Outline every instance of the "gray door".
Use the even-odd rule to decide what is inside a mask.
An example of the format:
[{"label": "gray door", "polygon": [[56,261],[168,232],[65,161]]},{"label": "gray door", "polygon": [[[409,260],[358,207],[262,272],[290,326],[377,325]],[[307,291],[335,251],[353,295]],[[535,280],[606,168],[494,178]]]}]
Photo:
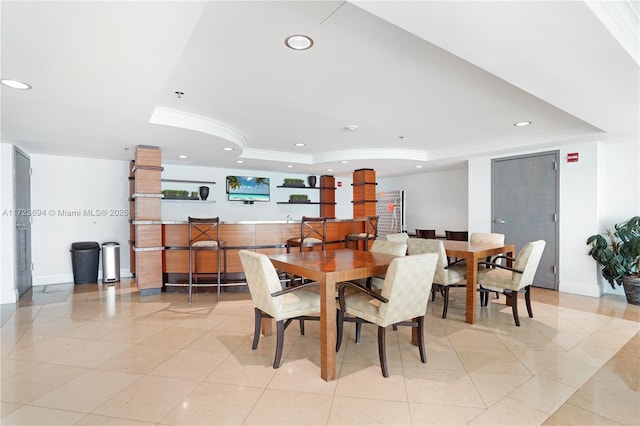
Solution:
[{"label": "gray door", "polygon": [[30,159],[21,151],[15,148],[15,184],[14,182],[15,209],[16,243],[15,241],[16,253],[16,277],[17,281],[16,286],[20,296],[32,287],[31,250],[31,232],[30,187]]},{"label": "gray door", "polygon": [[528,242],[541,239],[546,240],[546,246],[534,280],[535,286],[557,290],[558,286],[558,169],[557,165],[559,152],[551,152],[492,160],[492,231],[505,234],[505,242],[515,244],[518,251]]}]

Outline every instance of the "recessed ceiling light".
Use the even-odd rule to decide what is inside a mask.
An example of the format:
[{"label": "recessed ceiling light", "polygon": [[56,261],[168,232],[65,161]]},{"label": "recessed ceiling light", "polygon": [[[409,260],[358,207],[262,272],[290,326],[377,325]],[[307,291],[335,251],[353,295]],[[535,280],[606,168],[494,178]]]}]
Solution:
[{"label": "recessed ceiling light", "polygon": [[174,93],[176,94],[178,98],[182,98],[182,97],[184,94],[184,92],[180,91],[175,91]]},{"label": "recessed ceiling light", "polygon": [[341,160],[340,163],[342,164],[346,164],[350,162],[346,160],[345,160]]},{"label": "recessed ceiling light", "polygon": [[294,166],[289,164],[285,166],[288,168],[293,168]]},{"label": "recessed ceiling light", "polygon": [[234,148],[232,147],[223,147],[222,150],[225,151],[234,151]]},{"label": "recessed ceiling light", "polygon": [[236,160],[235,162],[238,164],[242,164],[245,162],[242,160]]},{"label": "recessed ceiling light", "polygon": [[285,39],[286,46],[294,50],[306,50],[312,47],[314,43],[312,39],[305,35],[291,35]]},{"label": "recessed ceiling light", "polygon": [[419,168],[423,168],[423,165],[417,165],[414,167]]},{"label": "recessed ceiling light", "polygon": [[327,172],[331,172],[334,170],[331,168],[327,168],[326,170]]},{"label": "recessed ceiling light", "polygon": [[177,156],[178,158],[183,159],[187,159],[188,157],[187,155],[181,154]]},{"label": "recessed ceiling light", "polygon": [[306,145],[303,143],[295,143],[296,148],[297,147],[302,147]]},{"label": "recessed ceiling light", "polygon": [[514,124],[514,126],[518,127],[522,127],[530,125],[532,123],[529,121],[522,121]]},{"label": "recessed ceiling light", "polygon": [[1,79],[0,83],[8,87],[15,88],[13,89],[26,90],[31,89],[30,85],[20,81],[8,79]]},{"label": "recessed ceiling light", "polygon": [[354,132],[358,130],[360,128],[356,125],[348,125],[344,127],[344,129],[350,132]]}]

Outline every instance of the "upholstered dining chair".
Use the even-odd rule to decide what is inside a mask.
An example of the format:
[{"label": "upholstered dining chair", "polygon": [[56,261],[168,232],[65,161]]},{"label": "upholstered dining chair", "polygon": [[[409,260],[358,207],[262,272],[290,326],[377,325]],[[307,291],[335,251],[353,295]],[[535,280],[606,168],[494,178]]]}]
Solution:
[{"label": "upholstered dining chair", "polygon": [[[217,286],[217,300],[220,301],[221,272],[226,273],[226,245],[225,241],[220,240],[220,234],[219,217],[211,218],[200,218],[188,217],[189,268],[188,279],[188,303],[192,303],[192,287],[205,286],[212,286],[212,283],[199,283],[197,282],[200,275],[210,274],[215,273],[217,278],[215,285]],[[217,255],[216,271],[203,271],[199,264],[203,263],[200,255],[207,251],[215,251]],[[224,262],[222,262],[222,255],[224,255]]]},{"label": "upholstered dining chair", "polygon": [[391,234],[386,234],[385,237],[386,241],[402,242],[406,243],[410,236],[406,233],[393,233]]},{"label": "upholstered dining chair", "polygon": [[[471,233],[469,240],[472,244],[475,243],[488,243],[504,245],[505,235],[501,233],[479,233]],[[487,262],[492,262],[492,256],[486,258],[485,263],[478,264],[480,268],[484,268]],[[499,299],[499,293],[495,291],[496,299]],[[481,303],[481,306],[486,306],[486,303],[484,304]],[[481,292],[486,292],[486,290],[481,290]]]},{"label": "upholstered dining chair", "polygon": [[469,240],[472,243],[485,243],[504,244],[505,235],[501,233],[479,233],[471,233]]},{"label": "upholstered dining chair", "polygon": [[[433,254],[398,257],[391,262],[387,271],[382,289],[379,293],[350,282],[343,283],[339,286],[338,295],[339,306],[337,322],[337,334],[336,351],[340,350],[345,315],[354,316],[356,321],[376,324],[378,328],[378,348],[381,370],[384,377],[389,377],[386,355],[385,329],[391,325],[405,325],[417,327],[418,343],[420,358],[423,363],[427,362],[426,352],[424,342],[424,319],[437,260],[437,255]],[[347,293],[347,289],[356,289]]]},{"label": "upholstered dining chair", "polygon": [[[504,256],[496,256],[492,262],[487,264],[487,268],[483,269],[478,272],[478,283],[482,289],[498,292],[505,294],[507,298],[511,299],[512,313],[516,326],[521,326],[518,315],[517,298],[519,292],[524,290],[525,296],[525,303],[529,317],[533,318],[530,298],[531,286],[546,244],[545,240],[538,240],[536,241],[527,243],[518,253],[515,259]],[[514,262],[512,267],[502,265],[498,262],[503,258]],[[481,303],[486,306],[488,298],[486,293],[481,293]]]},{"label": "upholstered dining chair", "polygon": [[[304,216],[301,218],[300,237],[291,238],[286,241],[286,249],[287,253],[290,253],[292,248],[298,247],[301,253],[306,248],[313,250],[317,247],[320,247],[324,251],[326,247],[327,223],[327,217],[312,217]],[[297,281],[296,275],[289,275],[290,285],[295,285]],[[300,276],[300,279],[304,284],[305,278]]]},{"label": "upholstered dining chair", "polygon": [[[445,230],[445,237],[447,240],[464,241],[468,241],[469,239],[469,235],[468,231],[457,231]],[[450,264],[451,263],[460,261],[461,259],[454,258],[453,260],[449,259]]]},{"label": "upholstered dining chair", "polygon": [[446,318],[449,301],[449,291],[450,287],[466,287],[466,266],[454,265],[449,265],[443,241],[431,239],[410,239],[408,242],[408,255],[414,255],[428,253],[436,254],[438,258],[433,281],[432,300],[435,296],[435,291],[439,289],[443,297],[443,304],[442,319]]},{"label": "upholstered dining chair", "polygon": [[311,217],[303,216],[301,220],[300,237],[291,238],[286,241],[286,249],[288,253],[290,252],[292,247],[299,247],[300,251],[302,252],[304,248],[310,248],[312,251],[315,247],[320,246],[322,250],[325,250],[327,227],[327,217]]},{"label": "upholstered dining chair", "polygon": [[367,251],[369,248],[369,242],[373,241],[377,238],[378,226],[378,222],[379,216],[375,215],[371,216],[367,216],[365,219],[365,232],[362,233],[348,234],[345,237],[345,248],[348,248],[354,241],[356,251],[359,247],[359,242],[362,241],[363,243],[363,250]]},{"label": "upholstered dining chair", "polygon": [[[407,252],[407,243],[382,240],[374,240],[374,241],[369,251],[373,253],[379,253],[397,256],[405,256]],[[370,277],[363,279],[353,280],[352,282],[378,292],[383,287],[385,276],[381,274],[381,276]],[[357,344],[360,340],[361,332],[361,323],[356,321],[355,332],[355,341]]]},{"label": "upholstered dining chair", "polygon": [[[374,240],[369,252],[387,254],[397,256],[404,256],[407,252],[407,242],[399,242],[383,240]],[[369,288],[381,288],[384,281],[384,276],[379,276],[375,277],[371,277],[364,279],[352,281],[362,285],[363,285]]]},{"label": "upholstered dining chair", "polygon": [[[262,318],[271,318],[275,320],[277,328],[276,347],[273,368],[277,369],[280,365],[283,347],[285,330],[294,319],[301,320],[319,320],[320,304],[320,295],[318,291],[314,291],[310,288],[319,284],[315,282],[311,282],[294,287],[289,287],[283,290],[277,273],[272,263],[266,255],[247,250],[240,250],[239,255],[254,306],[255,322],[252,349],[257,349],[260,335]],[[301,333],[304,334],[304,330],[301,326]]]},{"label": "upholstered dining chair", "polygon": [[469,235],[468,231],[455,231],[445,230],[445,238],[448,240],[464,241],[468,241]]},{"label": "upholstered dining chair", "polygon": [[436,230],[434,229],[416,229],[416,237],[419,238],[432,239],[436,239]]}]

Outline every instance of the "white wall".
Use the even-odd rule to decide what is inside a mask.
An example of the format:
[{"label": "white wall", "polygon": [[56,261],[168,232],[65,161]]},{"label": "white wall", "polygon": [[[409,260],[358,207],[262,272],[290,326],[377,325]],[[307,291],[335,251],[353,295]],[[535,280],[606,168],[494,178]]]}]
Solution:
[{"label": "white wall", "polygon": [[[31,154],[32,178],[32,208],[46,211],[48,215],[34,217],[32,228],[33,286],[73,281],[70,248],[74,241],[95,241],[101,244],[107,241],[120,242],[121,277],[130,276],[129,265],[129,216],[120,216],[120,211],[128,209],[129,186],[128,179],[129,162],[54,156]],[[298,219],[303,215],[317,216],[319,212],[319,205],[289,205],[276,203],[288,200],[289,193],[307,193],[312,201],[319,201],[319,190],[297,190],[275,188],[283,182],[284,177],[307,177],[289,173],[277,173],[231,169],[220,169],[190,166],[164,165],[163,179],[172,179],[216,181],[216,185],[211,185],[209,199],[216,203],[163,202],[163,220],[186,220],[187,216],[219,216],[224,221],[255,220],[285,220],[289,214],[294,219]],[[271,177],[271,202],[248,205],[238,202],[230,202],[226,200],[225,183],[226,176],[239,174]],[[336,191],[336,217],[341,218],[352,218],[352,194],[351,179],[335,179],[344,183]],[[175,184],[164,183],[165,190]],[[105,211],[106,215],[98,215],[99,211]]]},{"label": "white wall", "polygon": [[[596,232],[603,232],[608,228],[612,228],[614,224],[618,223],[640,214],[640,167],[640,144],[636,141],[631,142],[602,145],[601,150],[602,165],[600,177],[602,193],[600,208],[599,227]],[[606,293],[624,294],[623,287],[618,287],[613,290],[607,281],[601,278],[601,283]]]},{"label": "white wall", "polygon": [[[34,216],[32,224],[32,236],[33,282],[34,286],[73,281],[70,247],[73,242],[94,241],[100,244],[111,240],[120,243],[121,277],[130,276],[128,241],[129,237],[128,194],[128,162],[31,154],[31,165],[33,172],[31,179],[31,205],[33,210],[46,212],[46,215]],[[98,273],[101,278],[101,265]]]},{"label": "white wall", "polygon": [[[31,154],[32,178],[32,209],[53,210],[53,215],[33,218],[32,235],[34,285],[72,281],[70,246],[73,241],[118,241],[121,245],[121,275],[128,275],[128,217],[86,216],[85,211],[128,209],[128,162],[87,159]],[[586,143],[560,147],[560,159],[560,291],[597,296],[603,291],[611,291],[608,284],[600,282],[596,263],[587,254],[586,238],[640,212],[640,173],[637,167],[621,167],[621,158],[630,164],[640,164],[640,149],[636,141],[626,143],[606,144]],[[446,228],[467,229],[471,232],[482,232],[491,230],[490,184],[491,180],[491,157],[471,159],[467,168],[390,178],[378,178],[378,191],[404,189],[406,195],[407,229],[435,227],[440,234]],[[217,203],[198,205],[211,211],[195,211],[195,204],[165,204],[166,219],[184,220],[185,216],[213,213],[228,221],[241,220],[283,220],[289,214],[294,218],[318,212],[318,206],[276,205],[276,201],[285,201],[292,190],[276,188],[284,177],[304,177],[290,173],[242,171],[243,175],[258,175],[271,177],[272,199],[270,203],[248,205],[227,201],[224,182],[227,175],[241,174],[238,170],[166,165],[163,178],[216,181],[211,194]],[[1,216],[0,229],[0,303],[16,302],[14,271],[13,222],[9,216]],[[0,206],[2,211],[13,210],[13,144],[1,143],[0,148]],[[352,218],[352,179],[336,178],[343,185],[336,190],[336,214],[338,218]],[[566,152],[580,152],[579,163],[566,163]],[[81,216],[63,216],[61,210],[79,211]],[[317,200],[315,191],[307,190],[312,200]],[[513,152],[518,156],[527,152]]]},{"label": "white wall", "polygon": [[405,219],[406,228],[409,233],[415,233],[415,229],[436,229],[436,234],[443,235],[445,230],[467,230],[468,224],[468,198],[467,194],[468,182],[468,172],[466,168],[460,168],[451,170],[430,172],[421,174],[406,176],[386,178],[378,178],[378,185],[377,192],[396,190],[405,190]]},{"label": "white wall", "polygon": [[[602,185],[604,177],[614,165],[612,159],[631,158],[638,158],[638,148],[637,143],[603,145],[599,143],[584,143],[552,147],[544,151],[560,150],[559,275],[559,291],[599,297],[605,289],[600,280],[597,265],[588,255],[586,240],[589,236],[602,230],[601,211],[611,211],[614,207],[603,207],[610,196],[611,184]],[[491,210],[489,189],[491,184],[491,157],[475,158],[469,162],[469,232],[486,231],[491,229]],[[621,178],[625,183],[615,192],[627,194],[630,203],[622,215],[618,209],[615,216],[625,218],[629,217],[638,211],[638,170],[617,169],[616,185]],[[570,152],[578,152],[580,157],[578,163],[566,163],[566,155]],[[493,158],[499,158],[530,153],[534,151],[525,151]]]},{"label": "white wall", "polygon": [[17,291],[15,287],[14,244],[14,219],[12,214],[14,207],[14,181],[13,177],[14,163],[14,146],[7,143],[1,143],[0,146],[0,304],[11,303],[15,303],[18,299]]},{"label": "white wall", "polygon": [[[212,217],[219,216],[221,220],[229,222],[245,220],[286,220],[289,214],[293,220],[298,220],[303,216],[319,216],[319,204],[309,205],[276,204],[278,202],[286,202],[292,193],[308,194],[310,200],[314,202],[319,201],[319,190],[276,188],[284,183],[284,178],[302,178],[306,180],[307,176],[293,173],[284,173],[249,170],[228,169],[165,164],[162,179],[168,179],[214,181],[216,185],[210,185],[210,194],[207,201],[214,200],[214,204],[194,202],[162,202],[162,220],[186,220],[187,216],[206,217]],[[226,191],[226,178],[230,175],[269,177],[271,202],[256,202],[250,206],[240,201],[228,201]],[[336,184],[341,180],[342,186],[336,188],[336,218],[352,218],[352,179],[336,178]],[[194,184],[190,187],[182,183],[163,182],[163,189],[186,189],[192,191],[197,191],[198,185]],[[316,185],[318,189],[320,180],[318,175]]]}]

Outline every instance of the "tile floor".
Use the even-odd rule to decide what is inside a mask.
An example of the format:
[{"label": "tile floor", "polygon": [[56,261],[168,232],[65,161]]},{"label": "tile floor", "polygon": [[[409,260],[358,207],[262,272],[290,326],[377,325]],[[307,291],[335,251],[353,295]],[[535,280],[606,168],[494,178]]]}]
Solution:
[{"label": "tile floor", "polygon": [[353,344],[352,328],[338,356],[338,379],[328,383],[319,378],[318,322],[308,322],[304,337],[294,325],[287,330],[282,366],[273,370],[274,336],[262,337],[258,350],[252,351],[253,308],[248,293],[225,294],[217,305],[213,294],[199,294],[189,306],[185,294],[164,294],[140,298],[131,279],[114,286],[61,284],[37,287],[18,304],[1,306],[1,424],[6,425],[138,425],[279,424],[329,425],[376,424],[603,425],[637,425],[640,421],[640,307],[627,304],[623,297],[609,295],[597,299],[534,289],[534,319],[522,318],[520,329],[514,326],[510,311],[498,299],[480,310],[476,325],[464,324],[464,289],[452,289],[448,319],[441,320],[442,298],[430,304],[426,327],[428,364],[420,364],[418,350],[410,344],[410,330],[405,327],[386,333],[390,378],[384,379],[379,370],[375,327],[364,325],[361,344]]}]

